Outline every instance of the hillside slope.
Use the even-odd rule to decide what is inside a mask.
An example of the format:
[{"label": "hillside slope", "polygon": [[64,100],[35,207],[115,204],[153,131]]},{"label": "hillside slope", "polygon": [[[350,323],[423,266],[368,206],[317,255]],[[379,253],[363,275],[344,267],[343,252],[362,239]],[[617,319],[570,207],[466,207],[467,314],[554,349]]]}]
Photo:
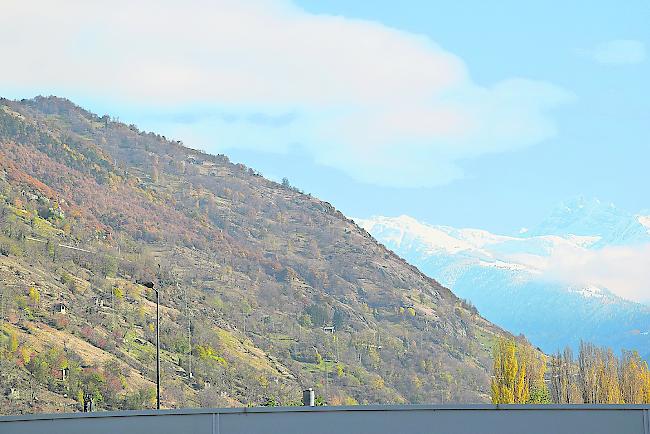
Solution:
[{"label": "hillside slope", "polygon": [[486,321],[445,288],[392,253],[329,204],[259,176],[254,170],[230,163],[225,156],[211,156],[184,147],[179,143],[88,112],[63,99],[38,97],[20,102],[0,99],[0,215],[1,362],[4,366],[2,409],[7,412],[79,409],[84,394],[91,394],[99,408],[134,408],[152,405],[154,294],[134,281],[152,278],[161,289],[162,316],[163,406],[275,405],[297,402],[303,387],[313,387],[328,404],[462,401],[483,402],[489,399],[490,344],[504,332]]}]

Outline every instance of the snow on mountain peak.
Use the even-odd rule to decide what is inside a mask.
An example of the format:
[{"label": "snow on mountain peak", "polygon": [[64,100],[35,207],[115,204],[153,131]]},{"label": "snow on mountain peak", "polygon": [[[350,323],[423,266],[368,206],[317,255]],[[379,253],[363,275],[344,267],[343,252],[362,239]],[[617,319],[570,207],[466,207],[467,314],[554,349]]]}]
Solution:
[{"label": "snow on mountain peak", "polygon": [[638,222],[644,227],[646,228],[648,234],[650,234],[650,215],[638,215],[637,218]]},{"label": "snow on mountain peak", "polygon": [[[597,200],[578,200],[565,207],[571,211],[561,210],[553,215],[573,214],[572,218],[564,220],[563,230],[554,231],[547,227],[549,233],[536,233],[526,232],[511,236],[494,234],[485,230],[432,225],[421,222],[407,215],[396,217],[375,217],[365,220],[358,220],[359,224],[381,242],[406,259],[419,265],[426,263],[431,270],[439,270],[454,263],[467,267],[474,266],[484,270],[495,270],[508,271],[519,279],[538,278],[572,284],[578,284],[592,281],[603,287],[616,286],[618,293],[628,293],[610,274],[619,275],[623,266],[634,268],[624,271],[625,282],[634,281],[630,276],[635,272],[634,264],[643,260],[644,252],[650,247],[650,216],[628,214],[609,204],[605,204]],[[594,232],[579,231],[582,225],[594,224]],[[444,280],[452,274],[447,273],[446,277],[434,275],[446,284],[451,284],[454,279]],[[594,296],[593,288],[584,291],[580,294]],[[614,270],[603,275],[602,264],[609,264],[606,270]]]},{"label": "snow on mountain peak", "polygon": [[425,253],[431,253],[435,251],[445,251],[449,253],[456,253],[463,250],[471,249],[473,245],[453,237],[440,227],[433,226],[420,222],[414,218],[406,215],[395,217],[374,216],[369,219],[354,219],[358,224],[370,233],[392,248],[415,249]]},{"label": "snow on mountain peak", "polygon": [[414,218],[406,215],[395,217],[374,216],[368,219],[355,219],[358,224],[390,248],[402,251],[416,251],[420,254],[431,255],[442,253],[451,254],[463,253],[464,256],[491,261],[498,259],[502,261],[519,263],[515,255],[522,254],[541,256],[548,256],[555,248],[568,247],[587,248],[600,240],[600,236],[587,236],[569,235],[565,236],[547,235],[529,236],[526,232],[516,236],[512,236],[495,234],[485,230],[469,228],[457,228],[439,225],[436,226],[421,222]]},{"label": "snow on mountain peak", "polygon": [[407,259],[446,262],[450,257],[483,267],[522,273],[539,274],[539,270],[545,263],[547,258],[557,249],[583,249],[598,241],[598,237],[578,236],[563,237],[550,235],[531,237],[522,235],[518,236],[498,235],[485,230],[468,228],[459,229],[447,226],[436,226],[420,222],[412,217],[404,215],[397,217],[376,216],[369,219],[356,219],[357,223],[388,247]]},{"label": "snow on mountain peak", "polygon": [[649,231],[639,217],[618,208],[612,203],[606,203],[596,199],[586,199],[582,197],[562,203],[536,228],[528,232],[529,236],[541,235],[578,236],[599,236],[600,240],[594,245],[620,245],[650,241],[648,237]]},{"label": "snow on mountain peak", "polygon": [[608,293],[607,291],[593,285],[587,285],[582,287],[572,287],[568,289],[571,291],[579,294],[584,297],[591,298],[604,298]]}]

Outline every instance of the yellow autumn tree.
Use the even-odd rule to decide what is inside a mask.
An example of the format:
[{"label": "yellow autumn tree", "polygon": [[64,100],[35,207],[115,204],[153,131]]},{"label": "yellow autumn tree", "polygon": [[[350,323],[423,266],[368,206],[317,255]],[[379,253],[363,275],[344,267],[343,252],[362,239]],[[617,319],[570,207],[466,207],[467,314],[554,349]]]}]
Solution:
[{"label": "yellow autumn tree", "polygon": [[530,390],[528,380],[526,375],[527,367],[525,361],[519,359],[518,364],[519,368],[515,378],[516,380],[514,391],[515,403],[529,403]]},{"label": "yellow autumn tree", "polygon": [[647,403],[650,392],[650,376],[647,363],[639,356],[638,352],[624,352],[621,363],[620,382],[620,386],[623,402],[629,404],[640,404]]},{"label": "yellow autumn tree", "polygon": [[17,351],[19,345],[18,338],[17,334],[15,330],[12,330],[10,336],[10,341],[9,350],[12,354],[13,353]]},{"label": "yellow autumn tree", "polygon": [[527,403],[529,399],[529,389],[526,374],[526,360],[518,360],[517,353],[517,346],[513,339],[500,338],[497,342],[493,350],[494,363],[493,368],[493,374],[491,383],[492,395],[492,402],[498,404]]},{"label": "yellow autumn tree", "polygon": [[40,293],[37,288],[33,287],[30,287],[28,293],[29,297],[32,302],[33,307],[35,307],[39,304],[40,300]]},{"label": "yellow autumn tree", "polygon": [[650,370],[648,370],[648,364],[644,362],[643,367],[643,403],[646,404],[650,404]]},{"label": "yellow autumn tree", "polygon": [[536,351],[531,345],[517,345],[517,357],[521,364],[523,363],[525,367],[525,381],[527,385],[528,393],[528,403],[535,404],[541,404],[550,403],[550,393],[545,381],[545,375],[547,368],[547,358],[544,354]]},{"label": "yellow autumn tree", "polygon": [[121,287],[117,286],[114,286],[112,290],[113,292],[113,296],[119,300],[123,299],[124,297],[124,291]]},{"label": "yellow autumn tree", "polygon": [[622,403],[623,401],[618,378],[618,360],[611,349],[607,349],[597,363],[597,376],[600,388],[597,395],[598,403],[607,404],[613,404]]},{"label": "yellow autumn tree", "polygon": [[0,329],[0,333],[1,332],[8,335],[8,342],[7,342],[0,346],[0,360],[5,358],[10,357],[18,350],[19,344],[18,337],[16,331],[8,326],[4,326]]}]

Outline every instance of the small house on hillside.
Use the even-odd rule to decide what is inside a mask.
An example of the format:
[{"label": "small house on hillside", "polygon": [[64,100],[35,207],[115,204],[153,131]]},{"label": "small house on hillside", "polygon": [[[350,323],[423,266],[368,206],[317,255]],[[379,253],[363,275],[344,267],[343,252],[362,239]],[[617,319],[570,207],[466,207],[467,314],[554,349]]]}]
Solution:
[{"label": "small house on hillside", "polygon": [[66,314],[67,312],[67,308],[66,303],[62,302],[59,302],[54,305],[54,311],[57,313],[62,314]]}]

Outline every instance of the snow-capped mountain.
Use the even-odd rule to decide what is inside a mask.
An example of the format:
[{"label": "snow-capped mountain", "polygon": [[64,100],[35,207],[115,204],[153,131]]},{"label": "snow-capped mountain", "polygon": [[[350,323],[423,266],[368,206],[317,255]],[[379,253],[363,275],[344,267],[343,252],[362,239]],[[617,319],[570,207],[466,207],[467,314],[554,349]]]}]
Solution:
[{"label": "snow-capped mountain", "polygon": [[648,236],[648,217],[631,214],[618,208],[613,203],[604,203],[597,199],[578,198],[562,204],[555,209],[548,218],[541,223],[536,229],[526,234],[533,235],[558,235],[562,236],[577,235],[588,235],[601,237],[595,247],[610,245],[626,245],[646,242],[650,240]]},{"label": "snow-capped mountain", "polygon": [[[432,277],[449,287],[458,295],[472,302],[485,317],[516,333],[523,333],[534,343],[550,353],[567,345],[576,347],[582,339],[619,349],[634,348],[645,354],[650,353],[650,306],[623,298],[617,288],[607,284],[619,280],[602,278],[599,268],[601,263],[621,257],[621,250],[630,247],[634,259],[650,267],[650,257],[646,258],[641,254],[650,250],[650,217],[630,214],[596,200],[579,199],[563,204],[536,228],[516,235],[500,235],[477,229],[464,229],[426,224],[408,216],[356,219],[357,223],[385,245]],[[650,297],[650,282],[647,293]]]}]

